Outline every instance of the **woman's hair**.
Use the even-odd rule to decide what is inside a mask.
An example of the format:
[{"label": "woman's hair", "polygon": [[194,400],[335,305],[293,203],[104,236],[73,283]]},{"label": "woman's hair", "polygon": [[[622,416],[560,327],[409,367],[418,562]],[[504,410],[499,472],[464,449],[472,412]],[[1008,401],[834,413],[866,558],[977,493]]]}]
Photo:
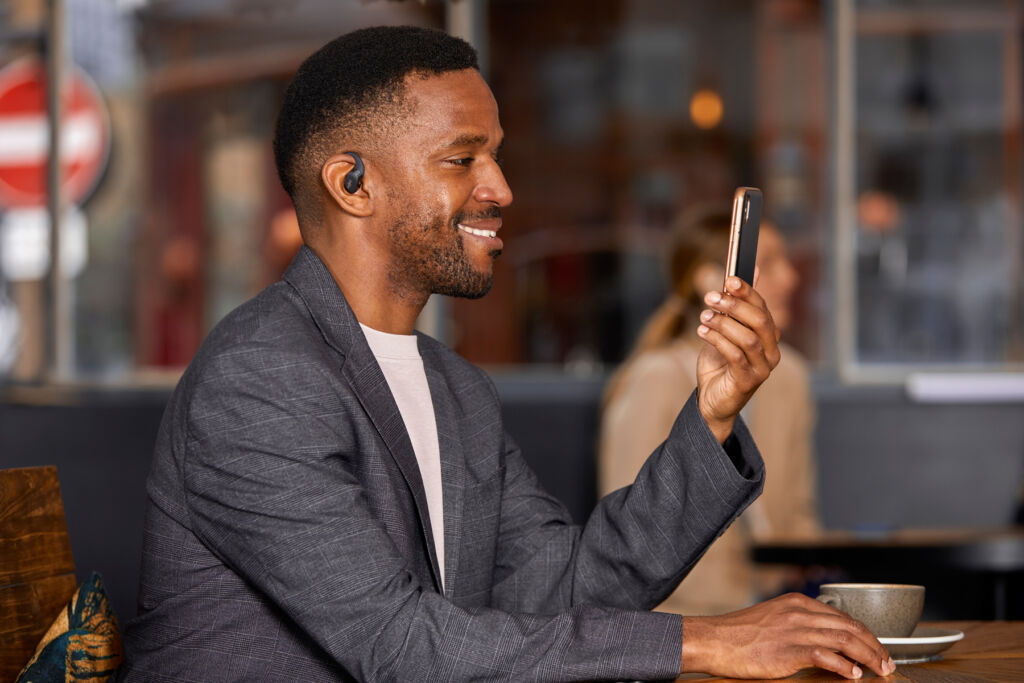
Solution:
[{"label": "woman's hair", "polygon": [[643,353],[666,346],[696,325],[699,313],[703,306],[703,293],[695,284],[694,275],[702,264],[720,264],[724,270],[724,262],[728,246],[731,217],[728,211],[699,209],[684,213],[673,225],[668,244],[670,288],[668,296],[646,321],[629,356],[608,382],[601,406],[607,407],[619,390],[627,368]]}]

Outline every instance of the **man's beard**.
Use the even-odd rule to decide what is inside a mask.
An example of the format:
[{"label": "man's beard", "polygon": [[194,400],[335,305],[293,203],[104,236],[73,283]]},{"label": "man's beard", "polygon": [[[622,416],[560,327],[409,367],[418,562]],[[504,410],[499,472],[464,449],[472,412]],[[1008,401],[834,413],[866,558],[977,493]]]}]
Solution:
[{"label": "man's beard", "polygon": [[[449,222],[439,216],[423,224],[421,216],[406,216],[390,228],[395,258],[390,276],[391,282],[404,289],[400,283],[406,283],[407,287],[428,294],[436,293],[454,297],[477,299],[488,293],[493,284],[493,272],[480,272],[475,270],[465,250],[463,234],[455,226],[479,218],[498,218],[502,214],[498,206],[471,216],[459,211]],[[495,260],[502,250],[493,250],[489,255]]]}]

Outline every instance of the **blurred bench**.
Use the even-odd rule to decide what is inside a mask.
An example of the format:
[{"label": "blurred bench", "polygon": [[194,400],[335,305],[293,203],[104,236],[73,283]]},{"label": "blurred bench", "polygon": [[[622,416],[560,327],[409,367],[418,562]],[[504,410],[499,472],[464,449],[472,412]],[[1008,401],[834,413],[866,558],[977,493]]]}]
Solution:
[{"label": "blurred bench", "polygon": [[141,556],[143,521],[146,499],[145,484],[159,422],[170,392],[166,389],[146,391],[101,391],[53,395],[17,394],[0,403],[0,467],[57,466],[70,544],[77,566],[85,570],[77,577],[80,584],[91,570],[99,571],[121,624],[135,614]]}]

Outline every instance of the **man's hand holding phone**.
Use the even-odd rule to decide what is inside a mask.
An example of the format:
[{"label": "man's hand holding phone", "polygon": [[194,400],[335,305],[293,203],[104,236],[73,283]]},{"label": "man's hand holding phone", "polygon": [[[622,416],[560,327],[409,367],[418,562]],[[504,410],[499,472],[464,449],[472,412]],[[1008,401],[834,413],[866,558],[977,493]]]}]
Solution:
[{"label": "man's hand holding phone", "polygon": [[699,356],[697,364],[698,404],[703,417],[720,443],[724,442],[731,432],[736,417],[757,388],[777,365],[781,357],[778,342],[778,331],[764,301],[754,288],[734,275],[727,279],[725,292],[709,292],[704,299],[709,308],[702,311],[698,334],[706,343]]},{"label": "man's hand holding phone", "polygon": [[779,333],[765,302],[752,285],[756,280],[755,262],[761,206],[761,192],[753,188],[739,188],[734,199],[732,227],[724,292],[708,292],[704,300],[709,308],[702,311],[698,334],[706,343],[697,362],[698,404],[703,417],[720,443],[727,439],[740,410],[779,362]]}]

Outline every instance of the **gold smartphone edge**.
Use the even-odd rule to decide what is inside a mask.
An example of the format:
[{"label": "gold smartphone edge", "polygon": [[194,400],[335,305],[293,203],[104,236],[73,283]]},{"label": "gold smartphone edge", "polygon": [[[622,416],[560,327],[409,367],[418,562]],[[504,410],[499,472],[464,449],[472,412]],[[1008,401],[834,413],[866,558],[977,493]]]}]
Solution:
[{"label": "gold smartphone edge", "polygon": [[723,291],[726,291],[725,282],[730,276],[735,275],[736,261],[739,242],[739,234],[743,219],[743,203],[746,193],[751,188],[741,187],[735,191],[734,196],[731,220],[729,243],[726,267],[726,275],[723,281]]}]

